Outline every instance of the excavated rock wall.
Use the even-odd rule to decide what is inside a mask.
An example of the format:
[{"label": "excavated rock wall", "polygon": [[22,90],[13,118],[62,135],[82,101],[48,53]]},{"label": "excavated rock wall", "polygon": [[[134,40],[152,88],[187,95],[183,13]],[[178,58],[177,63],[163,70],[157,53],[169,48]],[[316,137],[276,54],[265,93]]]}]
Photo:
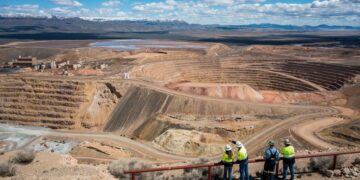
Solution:
[{"label": "excavated rock wall", "polygon": [[85,83],[75,81],[53,80],[46,80],[23,78],[6,78],[2,77],[0,84],[0,122],[5,123],[11,123],[25,125],[43,126],[53,128],[65,128],[72,129],[76,127],[77,123],[75,118],[79,109],[84,103],[88,102],[85,92]]},{"label": "excavated rock wall", "polygon": [[9,77],[0,77],[0,123],[9,123],[14,124],[47,127],[57,129],[82,129],[86,128],[101,129],[107,119],[107,117],[115,106],[119,98],[119,94],[114,94],[110,88],[101,82],[91,82],[78,80],[64,79],[31,78]]},{"label": "excavated rock wall", "polygon": [[289,105],[277,105],[263,104],[239,102],[235,101],[218,100],[203,98],[195,98],[178,95],[171,95],[154,90],[138,87],[131,87],[118,104],[111,116],[104,130],[110,132],[114,132],[125,135],[133,135],[135,131],[139,131],[139,128],[144,129],[148,127],[141,126],[153,118],[157,113],[176,114],[187,114],[213,116],[224,115],[229,115],[244,114],[270,117],[274,116],[279,117],[285,117],[300,114],[316,112],[318,110],[310,106],[306,107],[301,107]]},{"label": "excavated rock wall", "polygon": [[347,99],[347,103],[346,106],[356,110],[360,110],[360,84],[354,84],[356,85],[349,86],[345,88],[342,89],[342,91],[345,95]]},{"label": "excavated rock wall", "polygon": [[249,86],[245,84],[224,84],[202,83],[183,83],[181,84],[176,84],[169,88],[183,92],[194,94],[198,95],[207,96],[222,98],[234,99],[252,101],[261,101],[264,99],[262,95]]},{"label": "excavated rock wall", "polygon": [[111,131],[109,132],[117,131],[126,134],[130,134],[135,131],[137,127],[141,126],[147,119],[155,115],[162,107],[165,101],[167,101],[168,96],[165,94],[146,89],[141,88],[137,87],[133,87],[129,89],[129,90],[118,104],[115,109],[112,115],[104,129],[106,131]]}]

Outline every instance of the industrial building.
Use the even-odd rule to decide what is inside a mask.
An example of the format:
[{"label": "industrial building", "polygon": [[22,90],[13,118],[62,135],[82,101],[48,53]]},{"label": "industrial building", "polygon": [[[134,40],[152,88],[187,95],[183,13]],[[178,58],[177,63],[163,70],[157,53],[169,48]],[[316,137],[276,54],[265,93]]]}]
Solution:
[{"label": "industrial building", "polygon": [[37,58],[35,57],[30,57],[32,56],[27,57],[23,57],[19,56],[16,60],[17,61],[13,62],[13,67],[32,67],[36,65],[37,63]]}]

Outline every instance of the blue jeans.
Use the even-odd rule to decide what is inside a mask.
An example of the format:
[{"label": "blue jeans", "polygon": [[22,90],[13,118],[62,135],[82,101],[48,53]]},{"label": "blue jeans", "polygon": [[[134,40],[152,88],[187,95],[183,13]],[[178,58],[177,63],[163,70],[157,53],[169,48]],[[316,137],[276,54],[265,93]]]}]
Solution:
[{"label": "blue jeans", "polygon": [[283,163],[283,180],[286,180],[286,177],[288,172],[288,168],[289,168],[291,176],[291,178],[289,179],[294,180],[294,168],[295,162],[291,160],[290,161],[290,162],[286,160],[284,160]]},{"label": "blue jeans", "polygon": [[224,165],[224,180],[228,180],[226,179],[231,180],[232,180],[232,167],[233,169],[232,165]]},{"label": "blue jeans", "polygon": [[248,159],[244,159],[246,160],[238,161],[240,162],[239,165],[240,176],[240,180],[249,180],[248,169]]},{"label": "blue jeans", "polygon": [[261,179],[264,180],[274,180],[274,174],[269,173],[265,173],[265,176]]}]

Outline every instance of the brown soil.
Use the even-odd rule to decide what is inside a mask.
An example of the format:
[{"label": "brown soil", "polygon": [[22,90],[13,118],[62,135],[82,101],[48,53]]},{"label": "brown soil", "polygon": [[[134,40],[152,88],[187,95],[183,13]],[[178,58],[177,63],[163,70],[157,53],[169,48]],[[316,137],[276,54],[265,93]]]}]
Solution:
[{"label": "brown soil", "polygon": [[183,83],[179,84],[171,84],[167,86],[170,88],[179,91],[192,94],[222,98],[234,99],[250,101],[261,101],[263,100],[263,96],[258,92],[253,89],[249,86],[245,84],[224,84],[204,83]]},{"label": "brown soil", "polygon": [[[315,149],[335,148],[340,145],[359,146],[359,123],[357,119],[359,111],[359,82],[360,66],[351,63],[360,55],[358,49],[289,47],[285,46],[256,46],[241,48],[215,44],[203,52],[183,49],[179,50],[143,50],[131,52],[119,52],[107,49],[85,47],[66,50],[60,53],[56,50],[43,54],[45,59],[80,61],[86,62],[86,68],[79,71],[72,71],[73,77],[61,76],[49,71],[44,73],[28,71],[12,76],[2,76],[0,84],[0,122],[5,123],[49,127],[54,129],[81,130],[82,132],[68,131],[54,132],[55,136],[81,139],[82,143],[75,147],[70,153],[81,163],[106,163],[117,158],[145,158],[158,162],[168,162],[190,160],[201,154],[207,154],[214,161],[218,161],[223,147],[230,140],[240,140],[244,142],[251,156],[261,153],[269,139],[281,140],[286,137],[291,138],[298,150],[311,146]],[[104,166],[77,165],[74,159],[55,154],[40,153],[37,162],[30,166],[24,166],[18,176],[47,178],[51,175],[58,176],[65,174],[64,178],[73,178],[82,175],[86,178],[103,179],[113,178],[107,174]],[[110,65],[110,69],[100,70],[93,70],[97,63],[106,63]],[[130,72],[130,79],[125,80],[120,75],[124,72]],[[18,50],[5,55],[4,60],[16,54]],[[25,49],[34,44],[20,44]]]},{"label": "brown soil", "polygon": [[134,157],[134,153],[133,153],[126,149],[120,146],[115,143],[110,141],[105,141],[96,140],[92,141],[84,141],[75,147],[74,147],[70,153],[73,157],[81,161],[83,161],[86,159],[99,159],[106,160],[110,161],[119,159],[126,158]]},{"label": "brown soil", "polygon": [[313,146],[319,149],[334,149],[336,146],[325,141],[319,138],[319,137],[318,133],[324,129],[325,129],[332,126],[336,126],[342,124],[343,124],[347,121],[341,118],[329,117],[328,118],[316,119],[311,121],[307,121],[304,123],[299,124],[293,127],[293,132],[295,136],[300,137],[312,146]]},{"label": "brown soil", "polygon": [[360,145],[360,130],[360,121],[358,120],[353,120],[340,125],[325,129],[319,133],[323,138],[330,142],[339,146],[345,147],[349,146],[350,147],[359,147]]},{"label": "brown soil", "polygon": [[344,93],[347,99],[347,107],[349,107],[355,109],[360,110],[360,86],[359,84],[355,84],[347,87],[343,89],[343,93]]},{"label": "brown soil", "polygon": [[282,103],[303,104],[311,104],[332,105],[343,106],[345,105],[347,101],[343,94],[339,92],[336,91],[311,93],[307,92],[291,92],[271,91],[260,91],[259,93],[264,97],[263,102],[274,103]]},{"label": "brown soil", "polygon": [[[16,174],[14,177],[4,178],[7,179],[53,179],[53,178],[66,180],[67,179],[91,179],[95,180],[102,179],[116,179],[108,173],[106,169],[108,167],[105,165],[95,166],[89,165],[77,164],[77,160],[69,155],[64,155],[53,153],[37,153],[36,157],[33,162],[29,165],[16,165]],[[11,157],[14,156],[15,152],[13,152],[0,156],[0,161],[4,162]]]}]

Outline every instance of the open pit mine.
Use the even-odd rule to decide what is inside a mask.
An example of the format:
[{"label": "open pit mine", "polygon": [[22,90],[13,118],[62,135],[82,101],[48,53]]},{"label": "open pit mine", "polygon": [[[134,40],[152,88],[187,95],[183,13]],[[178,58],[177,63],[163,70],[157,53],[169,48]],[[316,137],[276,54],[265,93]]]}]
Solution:
[{"label": "open pit mine", "polygon": [[[218,162],[226,144],[239,139],[246,146],[250,159],[261,157],[269,139],[273,139],[277,142],[276,146],[280,148],[284,139],[290,139],[299,156],[321,151],[331,152],[351,150],[358,150],[360,143],[360,49],[289,46],[268,46],[256,45],[241,47],[212,43],[176,42],[160,40],[132,41],[33,41],[2,44],[0,50],[0,151],[0,162],[6,162],[14,157],[19,156],[19,152],[30,151],[36,154],[32,163],[15,165],[16,172],[14,176],[20,179],[45,179],[60,176],[66,179],[106,179],[129,178],[131,176],[115,172],[124,169],[137,169],[175,165],[194,164],[204,162]],[[178,170],[159,174],[149,173],[146,177],[139,174],[135,177],[142,179],[175,179],[187,176],[186,171]],[[253,178],[262,167],[262,164],[249,166]],[[298,160],[299,171],[306,171],[308,160]],[[218,172],[214,170],[214,179]],[[303,177],[309,179],[314,177]]]}]

